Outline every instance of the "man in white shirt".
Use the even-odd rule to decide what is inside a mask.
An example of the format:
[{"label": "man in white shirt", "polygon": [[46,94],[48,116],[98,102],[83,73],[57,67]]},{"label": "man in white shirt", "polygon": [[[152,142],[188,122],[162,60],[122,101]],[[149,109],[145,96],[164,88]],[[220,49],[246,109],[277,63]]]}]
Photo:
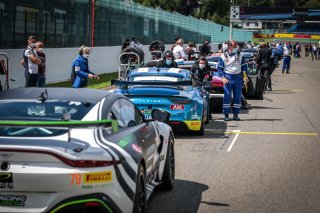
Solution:
[{"label": "man in white shirt", "polygon": [[38,65],[41,64],[41,60],[38,57],[37,53],[35,49],[36,48],[35,43],[36,45],[36,40],[35,36],[29,36],[28,41],[28,46],[25,50],[23,55],[24,59],[24,61],[23,63],[25,67],[26,71],[26,87],[35,87],[37,86],[38,72]]},{"label": "man in white shirt", "polygon": [[173,51],[172,51],[175,58],[176,59],[182,59],[186,60],[186,55],[183,49],[184,40],[180,38],[179,40],[178,38],[177,44],[173,49]]}]

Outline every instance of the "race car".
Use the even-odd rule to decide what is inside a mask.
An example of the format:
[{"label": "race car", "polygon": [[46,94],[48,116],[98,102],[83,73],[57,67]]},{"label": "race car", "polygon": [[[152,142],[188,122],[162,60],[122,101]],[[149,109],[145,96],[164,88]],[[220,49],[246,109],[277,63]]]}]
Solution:
[{"label": "race car", "polygon": [[129,98],[139,109],[144,115],[146,119],[150,119],[150,114],[153,109],[160,109],[170,113],[170,118],[167,123],[172,127],[174,131],[190,131],[200,135],[204,135],[204,124],[209,122],[210,113],[208,107],[208,99],[207,92],[201,87],[196,87],[192,86],[192,79],[189,70],[177,68],[152,68],[146,67],[133,70],[128,76],[127,81],[113,81],[114,85],[121,86],[113,92],[123,94]]},{"label": "race car", "polygon": [[101,90],[64,88],[23,88],[0,92],[0,212],[55,212],[147,212],[147,200],[156,185],[160,184],[167,189],[173,189],[175,178],[174,138],[171,127],[161,121],[167,121],[169,114],[160,110],[152,110],[152,117],[158,121],[146,121],[140,111],[125,96]]}]

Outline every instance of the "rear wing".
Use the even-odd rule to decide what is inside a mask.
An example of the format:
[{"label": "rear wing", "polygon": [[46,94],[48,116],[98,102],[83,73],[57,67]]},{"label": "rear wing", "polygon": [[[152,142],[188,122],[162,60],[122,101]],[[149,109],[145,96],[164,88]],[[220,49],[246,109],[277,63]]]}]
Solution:
[{"label": "rear wing", "polygon": [[115,80],[111,80],[111,84],[113,85],[120,86],[137,85],[155,85],[178,86],[192,86],[192,82],[191,80],[185,81],[170,82],[168,81],[129,81]]},{"label": "rear wing", "polygon": [[69,130],[69,141],[70,139],[70,129],[82,129],[82,128],[86,129],[90,128],[91,129],[99,129],[111,127],[113,131],[114,132],[118,132],[118,122],[115,120],[107,120],[85,121],[34,121],[16,121],[0,120],[0,127],[34,127],[45,128],[64,129]]}]

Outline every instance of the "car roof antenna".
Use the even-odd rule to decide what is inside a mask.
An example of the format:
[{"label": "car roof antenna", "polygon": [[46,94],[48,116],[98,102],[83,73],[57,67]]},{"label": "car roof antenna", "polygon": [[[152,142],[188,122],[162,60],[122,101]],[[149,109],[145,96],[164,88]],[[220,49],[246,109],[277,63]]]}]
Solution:
[{"label": "car roof antenna", "polygon": [[44,93],[43,91],[38,98],[37,99],[37,100],[42,102],[43,104],[48,98],[48,93],[46,88]]}]

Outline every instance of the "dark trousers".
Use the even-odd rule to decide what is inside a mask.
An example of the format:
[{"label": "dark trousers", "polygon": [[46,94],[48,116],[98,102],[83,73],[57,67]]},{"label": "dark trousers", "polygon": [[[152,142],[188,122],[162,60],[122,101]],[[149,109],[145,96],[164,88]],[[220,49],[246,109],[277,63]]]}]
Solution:
[{"label": "dark trousers", "polygon": [[29,74],[28,78],[27,81],[28,79],[27,86],[28,87],[36,87],[37,85],[38,74]]},{"label": "dark trousers", "polygon": [[260,74],[264,76],[267,79],[265,87],[265,91],[267,88],[271,89],[272,87],[271,75],[272,75],[274,69],[269,65],[271,64],[266,63],[265,64],[261,64],[260,69]]}]

